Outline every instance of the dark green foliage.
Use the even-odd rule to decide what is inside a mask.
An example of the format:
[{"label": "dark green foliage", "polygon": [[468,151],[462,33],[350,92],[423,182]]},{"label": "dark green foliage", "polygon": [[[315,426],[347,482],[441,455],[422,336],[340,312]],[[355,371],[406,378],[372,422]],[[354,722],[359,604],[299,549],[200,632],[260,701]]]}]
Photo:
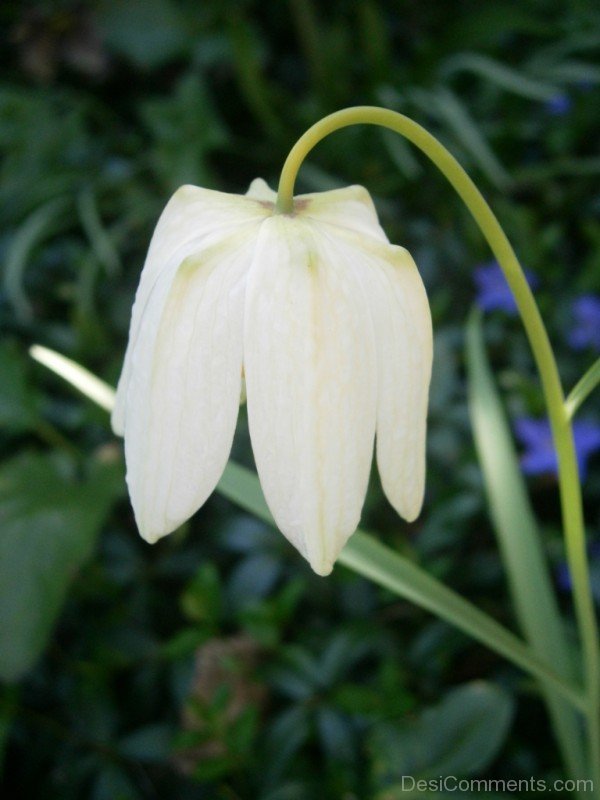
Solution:
[{"label": "dark green foliage", "polygon": [[[404,111],[428,127],[456,154],[490,199],[524,263],[539,274],[538,297],[569,388],[592,361],[592,351],[572,352],[564,342],[572,323],[570,301],[580,293],[600,293],[599,155],[600,105],[600,24],[594,0],[401,3],[381,0],[289,0],[261,4],[252,0],[102,0],[41,2],[4,4],[0,97],[0,445],[0,748],[4,751],[1,796],[53,800],[237,799],[396,798],[402,773],[428,777],[444,770],[478,777],[511,778],[561,775],[540,698],[519,672],[446,626],[338,567],[331,578],[319,580],[280,535],[216,494],[185,528],[151,548],[138,538],[125,494],[121,450],[109,430],[107,416],[28,359],[33,341],[55,348],[115,384],[124,350],[132,298],[153,226],[172,190],[187,182],[240,193],[259,175],[275,186],[284,158],[297,137],[322,115],[347,105],[373,103]],[[463,363],[463,326],[474,297],[472,269],[491,256],[448,186],[401,140],[367,128],[342,131],[318,146],[299,174],[299,192],[363,182],[372,192],[389,237],[412,251],[429,290],[437,335],[431,402],[427,498],[422,518],[408,527],[389,509],[374,476],[364,512],[363,524],[508,625],[517,627],[491,529],[468,421]],[[545,413],[530,355],[517,320],[495,313],[485,321],[489,353],[511,415]],[[551,476],[531,483],[532,496],[553,568],[563,560],[555,482]],[[595,458],[585,488],[589,537],[600,538],[600,463]],[[234,459],[250,465],[247,425],[242,412],[234,450]],[[598,395],[589,399],[585,412],[598,421]]]}]

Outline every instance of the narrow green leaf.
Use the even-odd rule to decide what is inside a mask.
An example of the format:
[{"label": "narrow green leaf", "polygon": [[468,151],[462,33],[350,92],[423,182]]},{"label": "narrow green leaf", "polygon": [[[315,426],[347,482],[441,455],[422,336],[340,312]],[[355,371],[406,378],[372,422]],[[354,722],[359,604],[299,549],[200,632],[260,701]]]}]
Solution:
[{"label": "narrow green leaf", "polygon": [[410,180],[416,179],[421,174],[422,169],[418,161],[414,156],[412,150],[404,139],[394,134],[394,132],[384,129],[382,132],[382,140],[387,151],[398,170]]},{"label": "narrow green leaf", "polygon": [[258,32],[253,28],[253,24],[243,13],[241,7],[227,17],[229,21],[228,32],[232,48],[233,60],[240,89],[249,108],[268,134],[275,139],[280,138],[282,131],[281,118],[273,111],[270,89],[260,55],[259,46],[260,38]]},{"label": "narrow green leaf", "polygon": [[361,49],[368,65],[368,74],[374,86],[378,85],[388,80],[393,59],[392,58],[391,33],[385,11],[380,5],[372,0],[364,0],[356,6],[357,19],[362,43]]},{"label": "narrow green leaf", "polygon": [[507,188],[512,180],[496,156],[477,125],[463,105],[453,93],[446,89],[440,88],[432,98],[441,117],[453,131],[463,147],[468,150],[481,169],[496,186],[503,189]]},{"label": "narrow green leaf", "polygon": [[561,91],[560,87],[547,81],[532,78],[513,68],[500,63],[488,57],[472,53],[461,53],[447,60],[441,72],[442,77],[447,78],[461,72],[470,72],[489,81],[510,92],[531,99],[541,101],[549,100]]},{"label": "narrow green leaf", "polygon": [[314,4],[309,0],[289,0],[290,16],[295,27],[301,48],[310,73],[312,89],[318,96],[327,96],[329,83],[327,69],[326,49],[323,42],[322,31],[315,10]]},{"label": "narrow green leaf", "polygon": [[573,418],[583,403],[591,393],[600,383],[600,357],[586,372],[578,382],[570,393],[566,400],[565,405],[569,419]]},{"label": "narrow green leaf", "polygon": [[[543,660],[553,664],[556,670],[568,681],[574,679],[572,646],[567,639],[558,607],[537,523],[529,500],[509,427],[486,357],[480,313],[474,312],[470,317],[467,329],[467,361],[469,381],[469,405],[476,446],[481,464],[494,528],[507,573],[513,601],[519,623],[534,652]],[[585,773],[580,725],[575,713],[547,684],[544,692],[557,737],[574,775],[582,778]]]},{"label": "narrow green leaf", "polygon": [[544,75],[545,79],[578,84],[582,83],[589,84],[596,84],[600,83],[600,67],[592,63],[579,61],[566,61],[557,63],[539,63],[538,72]]},{"label": "narrow green leaf", "polygon": [[61,197],[52,199],[38,208],[27,217],[15,234],[9,247],[4,268],[3,282],[6,293],[19,319],[28,321],[33,313],[24,288],[24,274],[32,252],[49,232],[68,206],[68,198]]},{"label": "narrow green leaf", "polygon": [[87,188],[80,193],[77,199],[77,209],[81,223],[96,257],[105,269],[107,275],[113,276],[121,270],[120,258],[117,249],[114,245],[103,223],[99,212],[95,195],[91,188]]}]

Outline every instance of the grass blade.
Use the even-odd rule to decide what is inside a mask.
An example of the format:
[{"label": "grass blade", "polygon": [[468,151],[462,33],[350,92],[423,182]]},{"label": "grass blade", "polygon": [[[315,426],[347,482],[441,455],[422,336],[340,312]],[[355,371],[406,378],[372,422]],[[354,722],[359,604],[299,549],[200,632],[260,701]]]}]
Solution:
[{"label": "grass blade", "polygon": [[[476,446],[483,473],[492,521],[509,580],[509,585],[518,621],[526,638],[540,659],[551,662],[566,680],[574,680],[574,669],[569,645],[560,615],[537,523],[530,503],[509,427],[486,356],[480,313],[474,312],[470,317],[467,328],[467,360],[469,383],[469,405]],[[544,685],[544,694],[557,739],[573,777],[586,777],[580,723],[575,713],[549,685]]]}]

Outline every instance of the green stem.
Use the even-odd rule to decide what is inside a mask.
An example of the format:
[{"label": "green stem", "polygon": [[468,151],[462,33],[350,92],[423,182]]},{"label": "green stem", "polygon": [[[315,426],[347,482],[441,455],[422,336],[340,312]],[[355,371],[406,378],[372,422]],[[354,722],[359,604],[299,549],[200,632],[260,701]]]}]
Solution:
[{"label": "green stem", "polygon": [[339,129],[356,124],[378,125],[395,131],[416,145],[442,172],[464,202],[487,241],[503,272],[515,298],[538,368],[546,401],[559,466],[559,483],[567,556],[574,588],[574,604],[583,648],[588,707],[587,720],[590,746],[589,761],[596,791],[600,793],[600,655],[598,631],[590,585],[579,476],[571,425],[565,406],[564,394],[553,352],[537,305],[511,244],[491,209],[473,182],[454,157],[425,129],[404,115],[385,109],[364,106],[345,109],[325,117],[310,128],[298,141],[290,152],[282,170],[278,191],[277,210],[281,213],[292,214],[294,209],[293,190],[296,176],[305,157],[320,140]]},{"label": "green stem", "polygon": [[567,415],[569,419],[573,418],[583,403],[591,393],[600,383],[600,357],[587,371],[574,387],[568,396],[565,403]]}]

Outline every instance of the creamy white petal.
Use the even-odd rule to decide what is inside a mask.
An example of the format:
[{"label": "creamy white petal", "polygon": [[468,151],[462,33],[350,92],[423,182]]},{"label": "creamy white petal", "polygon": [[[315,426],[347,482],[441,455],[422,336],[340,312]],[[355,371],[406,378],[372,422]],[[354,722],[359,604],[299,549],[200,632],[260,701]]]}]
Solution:
[{"label": "creamy white petal", "polygon": [[[131,376],[132,356],[138,344],[143,318],[160,316],[172,281],[181,263],[189,256],[222,241],[239,227],[254,220],[258,222],[270,214],[272,210],[257,199],[204,189],[192,186],[182,186],[172,197],[162,213],[153,235],[133,306],[127,350],[117,389],[116,401],[111,420],[114,432],[122,436],[125,428],[127,390]],[[145,336],[153,336],[152,331],[145,327]]]},{"label": "creamy white petal", "polygon": [[375,207],[368,191],[363,186],[355,185],[349,187],[311,194],[300,195],[295,198],[295,206],[298,215],[305,219],[310,219],[319,224],[323,223],[355,233],[375,238],[380,241],[387,242],[387,238],[379,223]]},{"label": "creamy white petal", "polygon": [[251,183],[246,193],[246,196],[261,201],[273,204],[276,200],[278,194],[270,188],[264,179],[260,178],[256,178]]},{"label": "creamy white petal", "polygon": [[378,357],[378,399],[376,447],[378,468],[384,492],[397,512],[408,521],[413,521],[420,513],[424,495],[426,455],[426,424],[433,351],[431,314],[425,289],[416,265],[406,249],[391,245],[372,245],[357,236],[347,238],[362,253],[364,268],[361,272],[365,301],[370,307],[375,328]]},{"label": "creamy white petal", "polygon": [[218,482],[229,456],[237,418],[242,381],[243,313],[246,278],[259,226],[252,224],[243,228],[235,235],[197,255],[188,257],[180,267],[169,289],[155,340],[146,336],[147,315],[142,319],[139,345],[134,353],[128,391],[125,442],[128,486],[139,530],[143,537],[151,542],[172,531],[188,518],[203,504]]},{"label": "creamy white petal", "polygon": [[245,316],[244,359],[250,432],[258,473],[266,500],[279,528],[300,551],[318,574],[328,575],[339,552],[357,526],[366,492],[372,457],[376,412],[376,359],[373,326],[355,271],[351,248],[339,253],[335,240],[321,235],[319,227],[298,217],[279,215],[266,220],[262,225],[248,281]]}]

